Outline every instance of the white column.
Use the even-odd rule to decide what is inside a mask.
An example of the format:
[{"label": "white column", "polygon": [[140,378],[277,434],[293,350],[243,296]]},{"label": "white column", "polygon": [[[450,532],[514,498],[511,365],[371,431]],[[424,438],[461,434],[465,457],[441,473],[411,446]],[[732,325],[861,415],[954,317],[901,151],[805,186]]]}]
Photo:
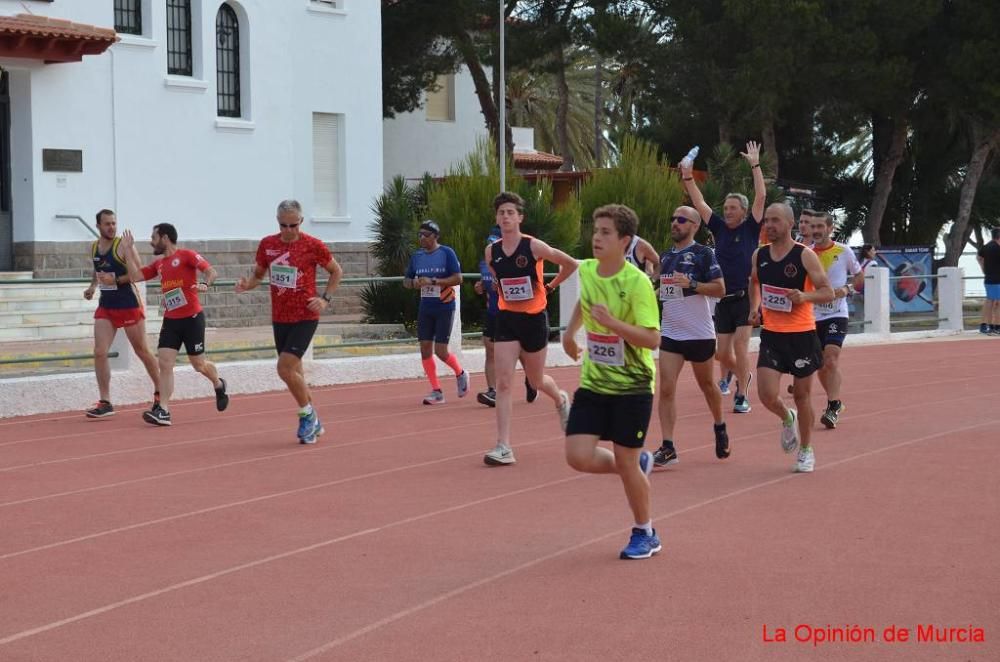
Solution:
[{"label": "white column", "polygon": [[887,268],[868,265],[865,274],[864,300],[865,328],[866,333],[886,334],[890,333],[889,277],[889,272]]},{"label": "white column", "polygon": [[[110,368],[114,371],[120,370],[127,371],[131,364],[131,359],[133,351],[125,333],[124,329],[117,329],[112,343],[109,352],[113,353],[117,352],[118,356],[114,358],[109,358],[109,362]],[[148,305],[146,287],[145,281],[135,284],[137,289],[140,302],[148,309]],[[150,330],[147,325],[147,337]],[[154,356],[156,351],[154,346],[153,350]]]},{"label": "white column", "polygon": [[964,327],[964,313],[963,306],[964,292],[963,269],[956,267],[943,267],[938,270],[938,330],[945,330],[962,331]]},{"label": "white column", "polygon": [[455,311],[453,316],[450,339],[448,345],[449,353],[455,355],[459,362],[464,365],[464,358],[462,346],[462,330],[460,286],[455,286]]},{"label": "white column", "polygon": [[[559,285],[559,304],[560,326],[564,327],[568,325],[574,309],[580,295],[580,289],[579,270],[575,270],[573,274]],[[581,347],[585,346],[583,339],[585,336],[581,326],[577,339]],[[564,331],[560,333],[560,339],[562,338]]]}]

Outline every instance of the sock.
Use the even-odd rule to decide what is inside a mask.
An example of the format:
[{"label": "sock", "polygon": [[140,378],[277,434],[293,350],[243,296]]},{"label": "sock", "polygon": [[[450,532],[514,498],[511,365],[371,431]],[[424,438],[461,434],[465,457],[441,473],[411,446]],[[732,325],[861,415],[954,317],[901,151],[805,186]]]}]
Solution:
[{"label": "sock", "polygon": [[653,530],[651,521],[649,521],[644,524],[635,523],[634,528],[641,529],[645,531],[646,535],[651,536],[653,535]]},{"label": "sock", "polygon": [[838,400],[829,400],[828,403],[828,408],[834,409],[835,408],[839,408],[841,404],[842,403]]},{"label": "sock", "polygon": [[724,431],[726,430],[726,426],[725,422],[720,422],[722,423],[715,423],[714,426],[715,431]]},{"label": "sock", "polygon": [[668,449],[671,451],[674,451],[674,445],[673,441],[668,439],[664,439],[662,442],[661,447]]},{"label": "sock", "polygon": [[218,385],[214,386],[214,390],[218,391],[222,391],[224,388],[224,383],[220,377]]},{"label": "sock", "polygon": [[451,368],[456,376],[461,374],[463,370],[456,356],[449,353],[447,357],[444,361],[446,365]]},{"label": "sock", "polygon": [[304,407],[300,408],[299,412],[299,416],[305,417],[312,415],[314,411],[311,402]]},{"label": "sock", "polygon": [[422,364],[431,386],[433,390],[440,391],[441,389],[440,383],[438,379],[434,358],[433,356],[426,359],[422,359]]}]

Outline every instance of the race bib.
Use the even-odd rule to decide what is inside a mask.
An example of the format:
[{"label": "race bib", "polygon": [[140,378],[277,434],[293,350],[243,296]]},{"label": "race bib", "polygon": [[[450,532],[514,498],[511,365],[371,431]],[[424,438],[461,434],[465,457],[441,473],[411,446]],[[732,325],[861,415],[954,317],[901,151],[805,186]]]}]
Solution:
[{"label": "race bib", "polygon": [[[118,288],[116,275],[105,272],[99,272],[98,277],[98,286],[101,291],[116,291]],[[110,282],[104,280],[110,276]]]},{"label": "race bib", "polygon": [[441,287],[436,285],[431,285],[427,286],[421,286],[421,298],[440,298],[441,291]]},{"label": "race bib", "polygon": [[683,289],[680,285],[676,283],[673,274],[665,275],[660,275],[660,286],[659,297],[661,301],[676,300],[684,299]]},{"label": "race bib", "polygon": [[531,278],[526,276],[517,278],[506,278],[500,280],[502,292],[505,300],[510,301],[521,301],[533,299],[533,291]]},{"label": "race bib", "polygon": [[295,289],[297,281],[298,271],[296,267],[288,265],[280,265],[272,264],[270,267],[270,284],[276,287],[288,289]]},{"label": "race bib", "polygon": [[188,304],[182,288],[175,288],[164,293],[163,298],[164,306],[166,311],[174,311]]},{"label": "race bib", "polygon": [[822,313],[832,313],[838,310],[839,305],[837,300],[827,303],[820,303],[814,304],[815,311]]},{"label": "race bib", "polygon": [[792,303],[788,296],[788,290],[784,288],[780,288],[764,284],[762,287],[762,306],[768,309],[781,312],[791,312],[792,308]]},{"label": "race bib", "polygon": [[587,337],[588,354],[591,361],[604,365],[620,367],[624,365],[625,356],[623,339],[619,336],[613,335],[605,335],[588,332]]}]

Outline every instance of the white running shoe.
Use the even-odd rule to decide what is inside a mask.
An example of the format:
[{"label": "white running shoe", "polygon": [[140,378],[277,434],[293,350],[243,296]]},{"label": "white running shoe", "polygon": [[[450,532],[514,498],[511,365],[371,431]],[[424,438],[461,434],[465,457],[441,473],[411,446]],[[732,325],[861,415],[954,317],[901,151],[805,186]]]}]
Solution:
[{"label": "white running shoe", "polygon": [[498,466],[512,464],[516,462],[512,449],[508,445],[498,442],[495,448],[485,454],[484,459],[485,464],[493,466]]},{"label": "white running shoe", "polygon": [[815,462],[815,455],[812,447],[800,449],[797,456],[797,461],[795,469],[795,472],[802,473],[814,472]]},{"label": "white running shoe", "polygon": [[438,390],[432,390],[423,400],[423,405],[436,405],[445,403],[445,398],[442,391]]},{"label": "white running shoe", "polygon": [[790,453],[795,451],[799,444],[798,421],[797,410],[793,409],[789,409],[791,416],[791,423],[782,422],[780,442],[782,448],[785,453]]},{"label": "white running shoe", "polygon": [[561,428],[564,432],[566,431],[570,414],[571,402],[566,391],[562,390],[560,391],[561,403],[556,407],[559,415]]},{"label": "white running shoe", "polygon": [[467,371],[464,371],[456,377],[457,383],[457,394],[460,399],[466,396],[470,388],[471,379]]}]

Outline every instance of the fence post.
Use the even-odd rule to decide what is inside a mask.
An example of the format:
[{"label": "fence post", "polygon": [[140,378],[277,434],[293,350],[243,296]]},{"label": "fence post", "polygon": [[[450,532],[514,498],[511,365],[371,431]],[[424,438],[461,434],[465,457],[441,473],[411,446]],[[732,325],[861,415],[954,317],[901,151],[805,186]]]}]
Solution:
[{"label": "fence post", "polygon": [[[131,359],[133,351],[125,333],[123,329],[117,329],[110,348],[109,353],[117,353],[118,356],[114,358],[109,358],[109,366],[114,371],[127,371],[131,364]],[[146,285],[145,281],[135,284],[137,290],[140,303],[144,305],[144,310],[148,310]],[[149,330],[147,327],[147,335]]]},{"label": "fence post", "polygon": [[865,323],[865,332],[879,334],[890,334],[889,272],[887,268],[868,265],[865,274],[864,303]]},{"label": "fence post", "polygon": [[451,334],[449,340],[448,347],[449,353],[455,355],[460,363],[464,363],[462,330],[461,307],[461,296],[460,294],[461,286],[454,286],[455,298],[455,310],[452,321]]},{"label": "fence post", "polygon": [[964,311],[963,306],[964,292],[963,269],[956,267],[943,267],[938,270],[938,330],[964,331]]},{"label": "fence post", "polygon": [[[559,314],[560,316],[559,325],[563,327],[567,326],[580,295],[580,289],[579,270],[575,270],[573,274],[559,285]],[[560,340],[563,337],[564,331],[560,331]]]}]

